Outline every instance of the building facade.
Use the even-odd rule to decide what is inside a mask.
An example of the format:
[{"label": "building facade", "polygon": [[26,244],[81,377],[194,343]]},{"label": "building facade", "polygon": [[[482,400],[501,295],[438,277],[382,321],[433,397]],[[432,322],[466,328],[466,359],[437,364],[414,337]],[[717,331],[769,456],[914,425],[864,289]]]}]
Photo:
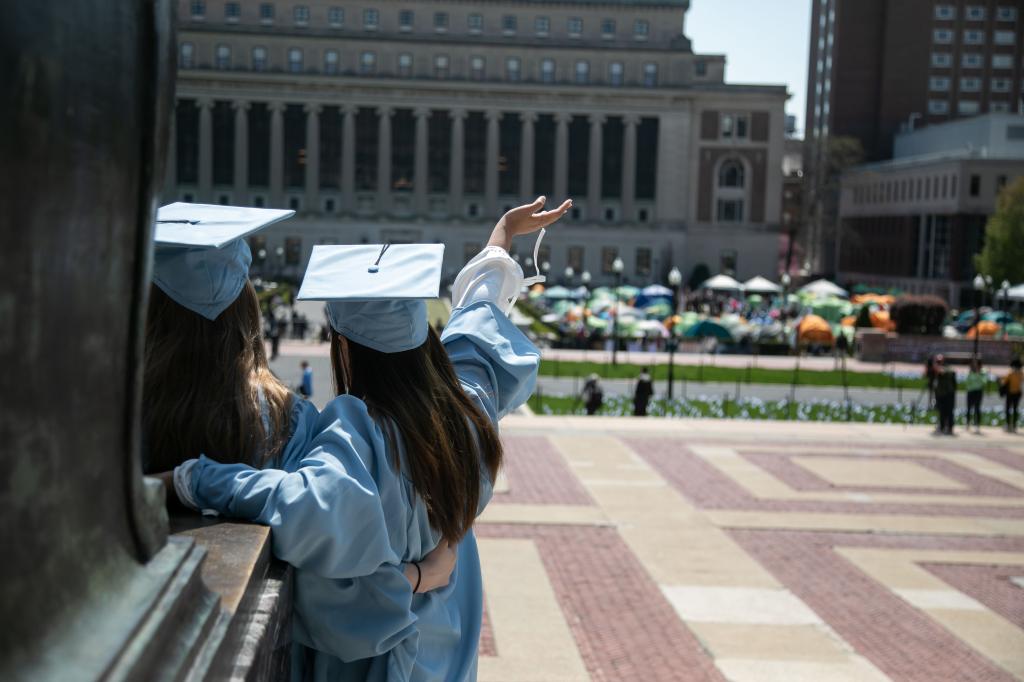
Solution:
[{"label": "building facade", "polygon": [[238,2],[179,0],[178,87],[174,145],[164,199],[294,208],[299,215],[254,239],[255,271],[298,277],[316,243],[444,242],[446,274],[452,275],[485,242],[494,219],[509,208],[544,193],[552,206],[571,196],[575,204],[569,219],[551,231],[535,264],[527,244],[517,245],[524,265],[546,265],[551,279],[588,272],[596,283],[613,281],[612,261],[621,256],[629,282],[660,280],[674,266],[686,270],[701,262],[742,275],[775,274],[781,190],[785,87],[726,85],[723,55],[695,55],[684,32],[686,0],[601,2],[336,2]]},{"label": "building facade", "polygon": [[986,221],[994,211],[999,190],[1024,172],[1024,115],[993,114],[896,135],[894,160],[854,167],[843,176],[840,205],[839,277],[844,281],[899,288],[909,292],[938,294],[955,306],[969,304],[974,299],[970,283],[976,273],[972,258],[983,246]]},{"label": "building facade", "polygon": [[806,117],[806,195],[813,200],[808,220],[812,231],[807,235],[816,270],[834,272],[835,164],[828,159],[837,138],[853,138],[859,142],[865,161],[874,162],[892,158],[894,137],[898,132],[981,114],[1020,111],[1024,84],[1022,3],[1018,0],[813,0]]}]

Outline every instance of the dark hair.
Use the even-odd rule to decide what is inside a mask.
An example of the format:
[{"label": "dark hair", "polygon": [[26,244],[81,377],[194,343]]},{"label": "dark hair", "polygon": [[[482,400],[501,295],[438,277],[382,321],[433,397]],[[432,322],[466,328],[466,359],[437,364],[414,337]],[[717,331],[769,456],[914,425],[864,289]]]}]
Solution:
[{"label": "dark hair", "polygon": [[450,543],[458,542],[470,529],[477,513],[482,476],[488,476],[492,484],[502,462],[503,449],[495,427],[489,418],[465,393],[437,333],[429,328],[427,341],[416,349],[395,353],[383,353],[345,338],[349,363],[343,363],[341,336],[331,329],[331,358],[337,392],[347,392],[364,400],[373,418],[386,421],[382,426],[394,457],[393,466],[400,470],[396,435],[400,435],[405,448],[408,471],[404,472],[426,505],[431,525]]},{"label": "dark hair", "polygon": [[1010,366],[1015,369],[1019,369],[1022,367],[1022,363],[1020,359],[1016,357],[1011,360]]},{"label": "dark hair", "polygon": [[[277,454],[289,438],[291,401],[290,391],[269,371],[261,331],[261,320],[256,291],[248,281],[237,299],[212,321],[176,303],[157,286],[152,286],[147,317],[143,397],[144,471],[167,471],[186,460],[204,454],[219,461],[257,465]],[[261,388],[266,403],[270,429],[265,429],[259,393]]]}]

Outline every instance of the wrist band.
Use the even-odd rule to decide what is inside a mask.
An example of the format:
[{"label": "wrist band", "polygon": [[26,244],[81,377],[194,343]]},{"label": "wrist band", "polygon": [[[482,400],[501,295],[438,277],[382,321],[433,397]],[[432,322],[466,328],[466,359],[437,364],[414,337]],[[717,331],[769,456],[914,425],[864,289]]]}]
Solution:
[{"label": "wrist band", "polygon": [[418,562],[413,562],[413,566],[417,569],[417,580],[413,592],[418,594],[422,578],[422,572],[420,566]]}]

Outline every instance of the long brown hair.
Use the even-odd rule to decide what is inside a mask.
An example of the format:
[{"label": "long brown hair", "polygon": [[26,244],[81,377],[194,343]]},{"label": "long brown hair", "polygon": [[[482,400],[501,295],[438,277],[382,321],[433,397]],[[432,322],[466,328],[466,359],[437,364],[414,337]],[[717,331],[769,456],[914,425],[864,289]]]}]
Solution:
[{"label": "long brown hair", "polygon": [[[253,284],[247,282],[238,298],[213,321],[181,306],[156,286],[151,287],[147,319],[143,397],[144,469],[148,472],[165,471],[201,453],[222,462],[258,465],[277,454],[290,436],[291,393],[269,370],[262,337],[259,304]],[[259,391],[261,387],[266,402],[269,428],[264,427]]]},{"label": "long brown hair", "polygon": [[469,530],[476,516],[482,476],[489,476],[492,483],[501,465],[503,452],[495,426],[463,391],[450,360],[436,332],[430,328],[427,341],[416,349],[395,353],[383,353],[347,339],[348,364],[343,364],[341,336],[331,330],[331,356],[336,388],[364,399],[372,416],[390,421],[382,426],[394,456],[393,466],[400,470],[395,430],[400,435],[405,447],[408,471],[404,473],[426,505],[431,525],[450,543],[458,542]]}]

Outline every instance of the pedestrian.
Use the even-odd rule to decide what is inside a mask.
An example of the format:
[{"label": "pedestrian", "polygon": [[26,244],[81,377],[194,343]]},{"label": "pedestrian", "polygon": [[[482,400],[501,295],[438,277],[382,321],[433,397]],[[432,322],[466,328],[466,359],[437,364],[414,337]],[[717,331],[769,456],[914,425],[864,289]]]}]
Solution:
[{"label": "pedestrian", "polygon": [[956,391],[956,374],[945,365],[944,358],[941,354],[935,356],[933,365],[935,374],[934,387],[935,401],[938,412],[938,422],[936,433],[943,435],[953,435],[953,420]]},{"label": "pedestrian", "polygon": [[1019,406],[1021,398],[1023,373],[1022,375],[1022,364],[1020,358],[1014,358],[1010,363],[1010,372],[1000,381],[1000,394],[1005,397],[1005,430],[1009,432],[1016,432],[1018,419]]},{"label": "pedestrian", "polygon": [[970,364],[970,370],[965,380],[964,385],[966,393],[967,407],[966,427],[969,431],[973,415],[975,433],[980,434],[981,412],[981,407],[986,381],[986,376],[982,371],[980,359],[974,358]]},{"label": "pedestrian", "polygon": [[849,341],[843,330],[841,330],[836,340],[834,349],[835,353],[835,362],[834,367],[838,369],[841,361],[843,368],[845,367],[846,360],[849,354]]},{"label": "pedestrian", "polygon": [[597,374],[592,372],[589,376],[583,388],[582,397],[588,415],[594,415],[601,407],[603,403],[603,391]]},{"label": "pedestrian", "polygon": [[267,321],[267,334],[271,343],[271,355],[270,360],[275,360],[279,354],[279,347],[281,332],[280,324],[276,316],[271,312]]},{"label": "pedestrian", "polygon": [[924,375],[928,392],[928,409],[933,409],[935,405],[935,380],[936,376],[935,363],[935,356],[930,354],[926,360]]},{"label": "pedestrian", "polygon": [[308,362],[303,360],[301,363],[302,373],[301,383],[298,389],[299,394],[307,400],[313,396],[313,372]]},{"label": "pedestrian", "polygon": [[653,394],[653,386],[650,374],[648,372],[648,368],[644,367],[638,377],[634,395],[634,416],[646,416],[649,402]]}]

